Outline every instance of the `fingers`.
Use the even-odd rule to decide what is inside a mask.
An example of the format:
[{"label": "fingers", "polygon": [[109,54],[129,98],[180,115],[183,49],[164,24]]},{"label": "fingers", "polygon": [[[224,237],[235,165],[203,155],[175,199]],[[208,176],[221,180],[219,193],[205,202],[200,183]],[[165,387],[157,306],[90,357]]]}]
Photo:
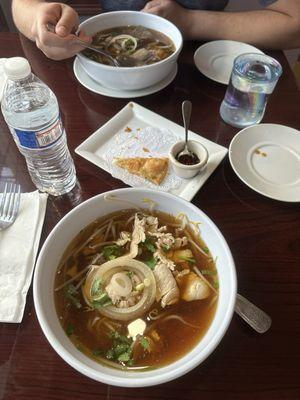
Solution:
[{"label": "fingers", "polygon": [[62,4],[61,10],[61,14],[60,18],[57,23],[55,31],[58,35],[63,37],[68,35],[72,32],[75,32],[78,26],[79,22],[79,18],[76,12],[70,7],[63,5]]},{"label": "fingers", "polygon": [[152,12],[153,8],[157,8],[157,7],[161,6],[161,0],[150,0],[152,1],[148,1],[145,6],[142,10],[142,11],[147,12]]},{"label": "fingers", "polygon": [[86,35],[84,31],[81,31],[78,36],[80,39],[88,43],[91,43],[92,41],[92,37],[91,37],[87,35]]},{"label": "fingers", "polygon": [[[58,3],[41,3],[38,13],[34,28],[35,32],[35,39],[37,47],[48,57],[57,60],[68,58],[73,56],[77,53],[82,50],[82,46],[77,43],[75,35],[71,34],[70,31],[75,31],[78,25],[79,18],[76,12],[68,6]],[[87,42],[91,42],[91,38],[81,31],[79,38]],[[53,26],[53,31],[49,32],[47,28],[49,24]]]}]

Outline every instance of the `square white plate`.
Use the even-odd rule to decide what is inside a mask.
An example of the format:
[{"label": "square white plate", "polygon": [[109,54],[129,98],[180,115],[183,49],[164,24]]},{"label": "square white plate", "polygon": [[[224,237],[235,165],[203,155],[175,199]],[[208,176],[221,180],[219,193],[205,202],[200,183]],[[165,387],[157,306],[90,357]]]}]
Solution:
[{"label": "square white plate", "polygon": [[[81,144],[75,150],[76,153],[108,172],[109,170],[104,155],[113,142],[115,135],[119,135],[128,126],[132,129],[142,129],[147,127],[166,128],[175,134],[180,140],[184,140],[185,135],[183,127],[131,101],[113,117],[90,136]],[[175,189],[170,190],[170,192],[183,198],[189,201],[191,200],[227,154],[228,149],[204,138],[199,135],[189,131],[189,139],[196,140],[203,144],[207,149],[209,153],[209,161],[204,171],[191,179],[183,180],[181,185]]]}]

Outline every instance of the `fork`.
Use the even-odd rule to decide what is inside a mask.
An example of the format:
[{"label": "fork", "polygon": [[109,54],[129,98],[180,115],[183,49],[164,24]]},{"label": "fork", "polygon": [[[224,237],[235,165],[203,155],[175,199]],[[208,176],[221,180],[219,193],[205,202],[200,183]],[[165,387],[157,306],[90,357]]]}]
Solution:
[{"label": "fork", "polygon": [[0,207],[0,231],[5,229],[9,227],[15,220],[17,216],[19,210],[20,200],[20,185],[13,183],[8,183],[6,182],[2,196]]}]

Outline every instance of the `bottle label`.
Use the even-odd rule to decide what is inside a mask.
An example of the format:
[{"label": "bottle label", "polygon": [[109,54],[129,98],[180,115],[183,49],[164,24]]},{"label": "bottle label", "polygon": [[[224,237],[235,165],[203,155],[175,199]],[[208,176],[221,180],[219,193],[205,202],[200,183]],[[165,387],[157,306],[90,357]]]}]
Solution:
[{"label": "bottle label", "polygon": [[45,129],[37,131],[26,131],[15,129],[13,130],[18,139],[19,143],[22,147],[33,149],[49,147],[53,144],[61,137],[63,133],[63,128],[62,123],[60,115],[57,120],[51,125]]}]

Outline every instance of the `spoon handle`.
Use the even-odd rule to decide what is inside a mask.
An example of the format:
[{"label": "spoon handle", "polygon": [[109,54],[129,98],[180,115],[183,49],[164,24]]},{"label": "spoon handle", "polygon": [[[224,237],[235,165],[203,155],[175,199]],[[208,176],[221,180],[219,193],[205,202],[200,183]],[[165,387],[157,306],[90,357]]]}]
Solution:
[{"label": "spoon handle", "polygon": [[271,326],[272,321],[269,315],[268,315],[263,311],[248,300],[239,294],[237,294],[236,298],[235,311],[238,315],[244,319],[253,329],[259,333],[265,333]]},{"label": "spoon handle", "polygon": [[189,101],[187,100],[182,103],[182,112],[183,120],[185,131],[185,145],[187,148],[188,134],[188,129],[190,122],[191,115],[192,109],[192,103]]}]

